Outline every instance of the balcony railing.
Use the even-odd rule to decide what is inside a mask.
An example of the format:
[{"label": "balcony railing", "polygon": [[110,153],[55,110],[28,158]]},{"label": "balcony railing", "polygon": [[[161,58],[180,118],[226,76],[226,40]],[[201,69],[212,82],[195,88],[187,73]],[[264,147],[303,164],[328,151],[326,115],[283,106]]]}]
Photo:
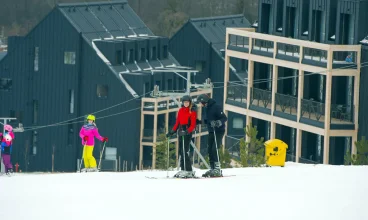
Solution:
[{"label": "balcony railing", "polygon": [[302,62],[306,64],[319,66],[322,67],[327,67],[327,60],[328,62],[327,55],[327,51],[325,50],[316,49],[312,48],[306,48],[305,46],[303,53],[303,60]]},{"label": "balcony railing", "polygon": [[270,109],[271,108],[272,98],[272,92],[267,90],[264,90],[256,88],[251,88],[251,105],[254,105],[259,107],[268,108]]},{"label": "balcony railing", "polygon": [[276,58],[277,58],[294,62],[299,62],[300,56],[300,46],[293,45],[281,43],[277,43],[277,53]]},{"label": "balcony railing", "polygon": [[230,35],[229,41],[228,45],[227,45],[229,49],[240,50],[238,51],[248,52],[249,50],[249,38],[247,37],[235,35]]},{"label": "balcony railing", "polygon": [[273,41],[269,41],[260,39],[253,39],[253,44],[252,53],[265,56],[272,57],[273,57],[274,49],[274,43]]},{"label": "balcony railing", "polygon": [[[294,62],[299,62],[301,54],[303,54],[302,59],[302,63],[316,67],[328,68],[327,67],[328,60],[332,62],[333,68],[336,68],[349,65],[351,69],[358,69],[353,65],[359,63],[358,57],[359,58],[361,51],[361,45],[341,45],[325,44],[316,42],[312,42],[299,39],[294,39],[278,36],[266,34],[258,33],[252,28],[228,28],[226,31],[230,39],[227,48],[231,50],[242,51],[240,48],[247,48],[246,52],[267,57],[276,57],[274,58]],[[333,54],[329,55],[329,51],[333,51]],[[347,57],[350,53],[351,57]]]},{"label": "balcony railing", "polygon": [[308,100],[302,99],[301,102],[302,107],[301,112],[301,117],[306,118],[313,120],[320,121],[324,121],[325,109],[325,104],[323,103],[317,102],[312,100]]},{"label": "balcony railing", "polygon": [[[227,101],[242,103],[246,105],[247,93],[247,86],[244,84],[240,82],[228,82],[227,85]],[[231,104],[230,102],[229,104]]]},{"label": "balcony railing", "polygon": [[355,106],[340,105],[336,104],[332,104],[331,107],[331,123],[335,123],[344,122],[354,123],[354,112]]},{"label": "balcony railing", "polygon": [[356,69],[357,69],[357,53],[353,51],[334,51],[333,54],[333,68]]},{"label": "balcony railing", "polygon": [[297,110],[298,100],[297,98],[293,96],[276,93],[275,96],[275,111],[281,111],[281,112],[293,115],[295,115],[297,114]]}]

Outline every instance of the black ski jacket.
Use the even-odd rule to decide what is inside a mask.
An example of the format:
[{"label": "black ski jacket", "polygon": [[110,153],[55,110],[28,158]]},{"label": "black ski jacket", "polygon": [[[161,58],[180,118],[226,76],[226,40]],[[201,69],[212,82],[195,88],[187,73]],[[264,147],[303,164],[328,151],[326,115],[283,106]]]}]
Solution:
[{"label": "black ski jacket", "polygon": [[225,123],[227,120],[227,116],[225,115],[221,106],[217,104],[215,100],[211,99],[209,99],[207,106],[203,109],[205,110],[205,114],[204,119],[205,117],[204,123],[206,123],[208,127],[208,131],[210,132],[214,132],[213,128],[211,126],[211,121],[215,121],[220,120],[222,123],[223,124],[219,127],[215,127],[215,131],[218,132],[224,132],[225,130]]}]

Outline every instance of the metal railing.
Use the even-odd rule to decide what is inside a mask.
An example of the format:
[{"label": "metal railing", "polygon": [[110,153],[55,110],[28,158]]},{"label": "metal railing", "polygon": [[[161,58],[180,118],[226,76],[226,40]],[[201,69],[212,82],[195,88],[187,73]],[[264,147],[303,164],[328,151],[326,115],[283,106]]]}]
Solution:
[{"label": "metal railing", "polygon": [[332,119],[338,119],[336,120],[347,122],[354,123],[354,114],[355,106],[343,105],[335,104],[331,104],[331,122],[332,124]]},{"label": "metal railing", "polygon": [[272,41],[263,40],[259,39],[253,39],[253,46],[252,50],[262,51],[272,53],[274,52],[274,42]]},{"label": "metal railing", "polygon": [[249,38],[247,37],[241,36],[230,34],[229,45],[232,46],[244,48],[249,48]]},{"label": "metal railing", "polygon": [[308,100],[302,99],[301,102],[301,117],[308,118],[314,120],[320,121],[323,115],[324,116],[325,114],[325,104],[320,102],[317,102],[312,100]]},{"label": "metal railing", "polygon": [[280,54],[288,56],[299,57],[300,55],[300,46],[293,45],[281,43],[277,43],[277,53]]},{"label": "metal railing", "polygon": [[291,114],[297,114],[297,110],[298,100],[297,98],[293,96],[276,93],[275,96],[275,108],[276,112],[278,109],[277,107],[279,106],[281,110],[281,112]]},{"label": "metal railing", "polygon": [[264,90],[256,88],[251,88],[251,105],[255,105],[259,107],[267,108],[271,108],[267,106],[272,103],[272,92],[267,90]]},{"label": "metal railing", "polygon": [[310,48],[304,48],[303,57],[304,59],[327,63],[327,51],[318,49]]},{"label": "metal railing", "polygon": [[232,100],[237,102],[246,103],[247,95],[247,86],[244,84],[240,82],[228,82],[227,85],[227,99]]}]

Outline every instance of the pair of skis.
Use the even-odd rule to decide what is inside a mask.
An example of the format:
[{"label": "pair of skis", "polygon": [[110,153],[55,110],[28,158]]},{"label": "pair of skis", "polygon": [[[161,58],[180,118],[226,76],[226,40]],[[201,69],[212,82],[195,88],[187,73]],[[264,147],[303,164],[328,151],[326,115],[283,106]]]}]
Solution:
[{"label": "pair of skis", "polygon": [[198,176],[185,178],[173,177],[155,177],[145,176],[145,178],[152,179],[207,179],[222,178],[229,177],[233,177],[236,175],[225,175],[223,176],[206,177],[196,177]]}]

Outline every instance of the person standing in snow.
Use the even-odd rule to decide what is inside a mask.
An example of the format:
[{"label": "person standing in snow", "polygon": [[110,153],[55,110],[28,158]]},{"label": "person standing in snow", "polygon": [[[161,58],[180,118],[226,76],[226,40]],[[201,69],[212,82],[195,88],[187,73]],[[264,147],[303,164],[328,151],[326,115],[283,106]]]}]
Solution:
[{"label": "person standing in snow", "polygon": [[4,130],[5,130],[4,134],[0,133],[1,147],[1,154],[3,162],[5,167],[5,171],[7,175],[9,175],[13,173],[13,167],[11,162],[11,158],[12,148],[14,136],[13,129],[11,125],[4,125]]},{"label": "person standing in snow", "polygon": [[95,159],[93,156],[93,151],[94,147],[95,137],[101,141],[103,142],[107,142],[109,138],[105,137],[102,137],[98,132],[97,125],[96,127],[95,120],[95,116],[93,115],[88,115],[87,120],[87,124],[82,127],[79,134],[82,140],[82,144],[84,145],[83,153],[83,157],[85,168],[83,171],[90,172],[94,172],[98,171],[97,168],[97,164]]},{"label": "person standing in snow", "polygon": [[[207,94],[202,94],[197,97],[198,103],[199,101],[204,108],[205,106],[205,116],[204,123],[207,124],[209,134],[207,144],[208,142],[208,150],[210,165],[211,169],[202,175],[205,177],[213,177],[222,176],[221,171],[221,164],[219,160],[219,151],[225,131],[225,123],[227,120],[227,116],[224,114],[221,106],[217,104],[215,100],[210,98]],[[216,145],[217,142],[217,147]]]},{"label": "person standing in snow", "polygon": [[167,135],[168,138],[173,135],[177,132],[179,144],[179,151],[180,159],[181,171],[174,175],[174,177],[183,178],[190,178],[195,176],[192,170],[191,160],[189,154],[190,143],[192,138],[192,133],[196,127],[197,114],[195,110],[194,112],[191,96],[186,95],[182,97],[182,107],[179,109],[175,125],[172,129]]}]

